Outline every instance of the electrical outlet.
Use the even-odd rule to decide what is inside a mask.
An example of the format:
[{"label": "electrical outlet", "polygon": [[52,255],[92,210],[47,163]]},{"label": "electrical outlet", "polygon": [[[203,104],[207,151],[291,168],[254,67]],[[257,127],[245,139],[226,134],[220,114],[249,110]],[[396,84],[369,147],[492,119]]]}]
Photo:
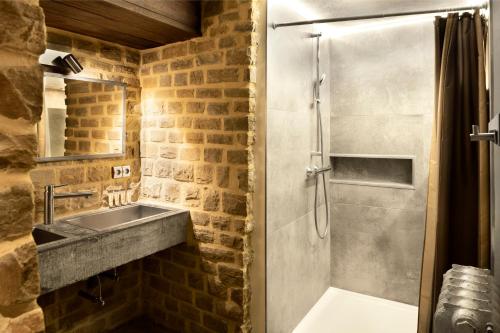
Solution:
[{"label": "electrical outlet", "polygon": [[112,178],[114,179],[118,178],[122,178],[123,176],[123,167],[121,166],[115,166],[113,167],[112,168]]},{"label": "electrical outlet", "polygon": [[131,170],[130,165],[124,165],[126,166],[122,166],[123,172],[123,176],[121,177],[130,177],[131,175]]}]

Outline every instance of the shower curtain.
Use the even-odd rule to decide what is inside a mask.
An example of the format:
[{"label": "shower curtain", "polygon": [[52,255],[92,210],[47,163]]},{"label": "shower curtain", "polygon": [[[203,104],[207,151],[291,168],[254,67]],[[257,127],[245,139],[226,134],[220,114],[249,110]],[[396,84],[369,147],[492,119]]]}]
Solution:
[{"label": "shower curtain", "polygon": [[435,25],[436,55],[436,76],[435,111],[429,167],[429,178],[425,236],[420,293],[418,333],[432,333],[432,320],[441,286],[443,274],[454,264],[489,267],[489,142],[471,142],[469,136],[472,124],[479,124],[481,132],[487,132],[488,119],[487,96],[485,72],[485,51],[486,37],[485,22],[477,10],[473,15],[466,13],[460,16],[456,13],[449,14],[447,18],[436,18]]}]

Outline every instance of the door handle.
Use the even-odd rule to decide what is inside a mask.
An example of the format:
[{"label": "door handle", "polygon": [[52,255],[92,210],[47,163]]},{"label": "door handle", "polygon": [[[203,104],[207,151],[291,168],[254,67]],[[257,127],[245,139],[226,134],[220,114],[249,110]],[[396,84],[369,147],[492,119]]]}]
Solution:
[{"label": "door handle", "polygon": [[488,132],[484,133],[480,133],[479,130],[479,126],[477,125],[472,125],[472,132],[470,135],[470,140],[473,141],[490,141],[496,143],[497,141],[497,131],[495,130],[491,130]]}]

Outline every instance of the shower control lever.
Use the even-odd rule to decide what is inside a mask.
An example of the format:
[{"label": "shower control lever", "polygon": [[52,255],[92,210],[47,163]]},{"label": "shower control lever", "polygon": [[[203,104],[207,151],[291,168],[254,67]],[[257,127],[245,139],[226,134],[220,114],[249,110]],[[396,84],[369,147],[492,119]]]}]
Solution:
[{"label": "shower control lever", "polygon": [[477,125],[472,125],[472,132],[470,135],[470,140],[473,141],[488,141],[497,142],[497,131],[493,130],[488,131],[490,132],[484,133],[480,133],[479,130],[479,126]]},{"label": "shower control lever", "polygon": [[316,175],[319,174],[327,172],[331,170],[331,166],[322,167],[320,168],[316,166],[306,168],[306,173],[307,177],[311,177]]}]

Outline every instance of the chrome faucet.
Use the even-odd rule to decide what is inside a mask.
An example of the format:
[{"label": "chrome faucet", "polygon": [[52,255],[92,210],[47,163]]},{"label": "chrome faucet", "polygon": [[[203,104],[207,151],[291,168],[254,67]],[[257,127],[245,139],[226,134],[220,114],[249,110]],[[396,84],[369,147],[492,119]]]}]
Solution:
[{"label": "chrome faucet", "polygon": [[54,200],[59,199],[77,197],[84,197],[89,198],[94,193],[90,191],[75,192],[55,193],[55,188],[60,187],[68,185],[66,184],[56,185],[50,184],[45,186],[44,199],[44,224],[48,225],[53,224],[54,218]]}]

